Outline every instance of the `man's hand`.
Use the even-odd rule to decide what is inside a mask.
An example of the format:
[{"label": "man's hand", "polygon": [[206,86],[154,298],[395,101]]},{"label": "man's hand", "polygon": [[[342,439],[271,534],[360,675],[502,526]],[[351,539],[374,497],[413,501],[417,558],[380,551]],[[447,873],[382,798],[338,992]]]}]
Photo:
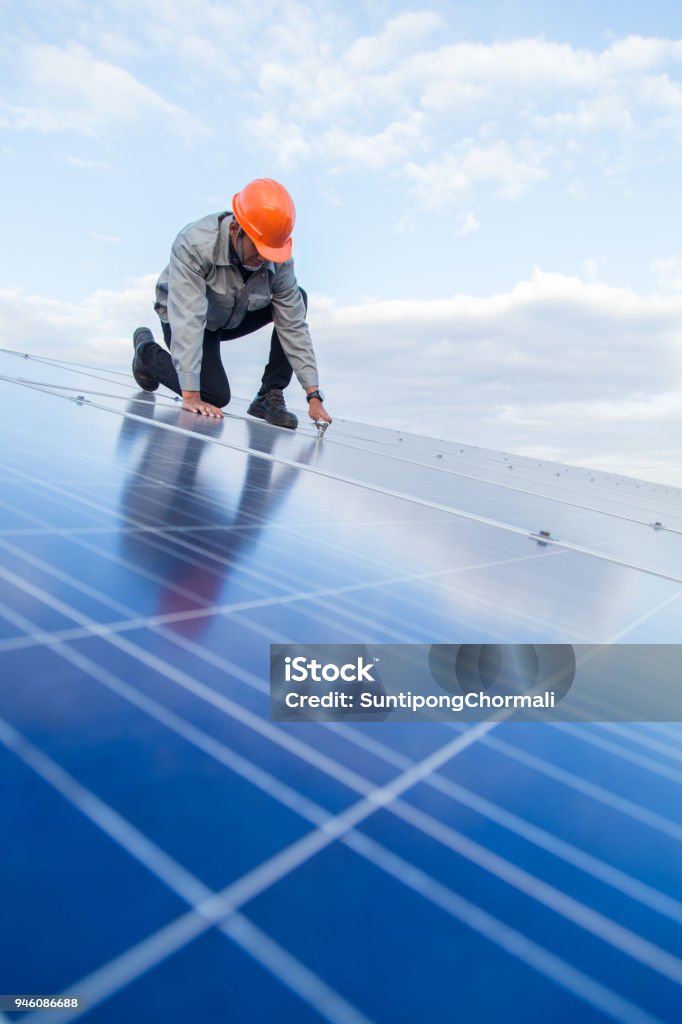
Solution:
[{"label": "man's hand", "polygon": [[332,419],[325,409],[321,401],[316,398],[312,398],[308,404],[308,414],[311,419],[315,421],[321,420],[328,423],[332,423]]},{"label": "man's hand", "polygon": [[182,394],[183,401],[182,408],[200,415],[212,418],[225,418],[221,409],[206,402],[201,399],[200,392],[194,391],[183,391]]}]

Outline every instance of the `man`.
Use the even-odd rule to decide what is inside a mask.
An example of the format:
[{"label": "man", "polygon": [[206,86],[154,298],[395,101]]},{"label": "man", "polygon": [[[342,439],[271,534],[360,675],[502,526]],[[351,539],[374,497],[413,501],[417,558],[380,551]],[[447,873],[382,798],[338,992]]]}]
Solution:
[{"label": "man", "polygon": [[183,408],[207,417],[223,418],[222,408],[230,402],[230,387],[220,356],[220,342],[249,334],[268,323],[274,323],[269,356],[259,391],[246,412],[271,424],[296,429],[297,417],[286,408],[283,393],[294,372],[306,393],[310,418],[332,422],[324,407],[307,319],[307,294],[297,285],[291,256],[295,209],[290,195],[282,185],[271,179],[255,179],[233,197],[232,212],[209,215],[185,227],[174,241],[169,264],[157,281],[155,309],[159,316],[168,352],[156,343],[149,328],[138,328],[134,333],[133,375],[140,388],[153,392],[162,383],[183,397]]}]

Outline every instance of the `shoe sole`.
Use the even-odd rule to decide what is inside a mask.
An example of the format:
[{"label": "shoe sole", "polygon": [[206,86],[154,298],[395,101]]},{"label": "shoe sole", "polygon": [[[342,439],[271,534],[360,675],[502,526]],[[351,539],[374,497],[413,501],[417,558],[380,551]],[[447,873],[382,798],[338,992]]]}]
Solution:
[{"label": "shoe sole", "polygon": [[273,418],[269,418],[259,405],[255,407],[251,406],[247,410],[247,414],[264,421],[271,425],[287,429],[296,429],[298,422],[297,420],[293,423],[276,422]]},{"label": "shoe sole", "polygon": [[137,358],[135,355],[132,364],[132,373],[136,382],[141,389],[148,392],[153,392],[157,390],[159,386],[159,382],[154,380],[143,373],[142,374],[136,366]]}]

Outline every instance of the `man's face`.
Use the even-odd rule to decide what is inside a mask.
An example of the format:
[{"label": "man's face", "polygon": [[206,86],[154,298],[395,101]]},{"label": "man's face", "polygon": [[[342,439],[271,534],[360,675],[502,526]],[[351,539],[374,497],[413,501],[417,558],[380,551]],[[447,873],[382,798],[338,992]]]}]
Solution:
[{"label": "man's face", "polygon": [[239,226],[235,220],[230,225],[230,232],[233,244],[245,268],[252,270],[258,269],[264,264],[265,260],[258,252],[253,242]]}]

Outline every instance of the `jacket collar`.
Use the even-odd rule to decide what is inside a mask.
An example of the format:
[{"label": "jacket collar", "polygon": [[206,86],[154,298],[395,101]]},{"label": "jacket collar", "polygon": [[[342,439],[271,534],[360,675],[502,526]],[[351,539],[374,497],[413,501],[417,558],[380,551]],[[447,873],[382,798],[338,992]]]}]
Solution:
[{"label": "jacket collar", "polygon": [[[230,235],[229,231],[231,222],[235,219],[234,214],[230,211],[227,212],[219,215],[219,231],[214,252],[214,262],[216,266],[234,266],[238,268],[237,262],[230,259]],[[263,266],[274,274],[276,266],[270,261],[265,260]]]}]

